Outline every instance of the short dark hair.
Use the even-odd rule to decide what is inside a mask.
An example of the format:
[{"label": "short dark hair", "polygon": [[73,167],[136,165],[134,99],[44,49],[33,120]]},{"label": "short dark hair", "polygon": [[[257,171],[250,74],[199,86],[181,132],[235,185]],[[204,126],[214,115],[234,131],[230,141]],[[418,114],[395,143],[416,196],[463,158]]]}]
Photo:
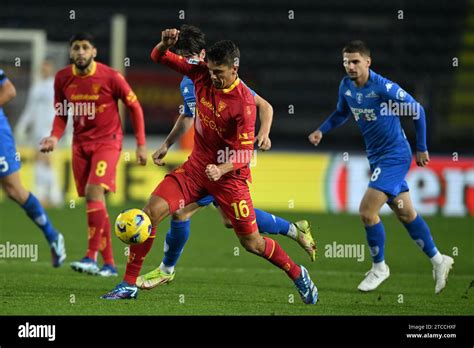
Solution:
[{"label": "short dark hair", "polygon": [[72,46],[73,42],[78,41],[89,41],[91,45],[95,47],[95,39],[93,35],[89,33],[85,32],[80,32],[75,34],[70,38],[69,43],[69,45]]},{"label": "short dark hair", "polygon": [[240,54],[239,49],[236,44],[229,40],[223,40],[215,43],[208,49],[207,54],[207,58],[211,61],[218,65],[222,65],[223,64],[231,67],[235,65],[239,66]]},{"label": "short dark hair", "polygon": [[345,53],[359,53],[366,56],[370,57],[370,50],[366,43],[364,41],[358,40],[354,40],[349,42],[349,43],[345,45],[342,51],[343,55]]},{"label": "short dark hair", "polygon": [[184,24],[179,30],[179,35],[178,40],[173,47],[174,52],[178,54],[183,56],[199,54],[206,47],[205,34],[201,30],[201,29],[195,26]]}]

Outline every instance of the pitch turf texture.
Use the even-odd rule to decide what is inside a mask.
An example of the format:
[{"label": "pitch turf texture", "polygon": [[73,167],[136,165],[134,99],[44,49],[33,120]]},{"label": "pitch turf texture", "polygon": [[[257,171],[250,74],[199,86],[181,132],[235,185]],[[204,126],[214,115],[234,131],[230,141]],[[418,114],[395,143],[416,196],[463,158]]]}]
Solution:
[{"label": "pitch turf texture", "polygon": [[[318,243],[318,259],[312,264],[307,255],[295,242],[280,236],[276,238],[295,261],[307,267],[319,290],[320,302],[314,306],[303,305],[289,277],[266,261],[245,251],[239,244],[232,230],[225,229],[217,212],[210,206],[194,216],[191,223],[191,235],[177,268],[175,280],[171,284],[158,287],[150,291],[140,291],[136,301],[107,301],[99,299],[100,295],[113,288],[124,273],[126,260],[124,253],[125,245],[113,236],[114,250],[120,278],[104,278],[77,273],[71,270],[69,263],[83,257],[86,244],[86,224],[84,206],[78,206],[74,209],[49,209],[48,213],[55,225],[65,235],[68,257],[64,266],[56,270],[51,267],[49,250],[41,233],[27,218],[19,207],[10,202],[0,203],[0,243],[39,244],[39,258],[36,263],[26,259],[0,259],[1,298],[0,311],[1,315],[470,315],[474,314],[474,289],[470,288],[474,279],[474,224],[472,218],[448,218],[437,216],[426,219],[441,250],[451,255],[457,249],[454,268],[450,275],[448,285],[440,295],[435,295],[431,264],[410,238],[403,226],[392,216],[383,218],[387,233],[386,244],[386,258],[391,270],[391,277],[373,293],[360,293],[355,289],[372,262],[365,244],[365,233],[357,216],[342,215],[281,213],[281,216],[292,221],[305,218],[311,221],[314,235]],[[340,244],[364,244],[365,260],[359,263],[356,258],[329,258],[325,256],[325,245]],[[148,271],[159,265],[163,252],[163,241],[170,222],[166,220],[159,226],[157,239],[145,262],[143,270]],[[109,213],[114,218],[124,207],[111,207]]]}]

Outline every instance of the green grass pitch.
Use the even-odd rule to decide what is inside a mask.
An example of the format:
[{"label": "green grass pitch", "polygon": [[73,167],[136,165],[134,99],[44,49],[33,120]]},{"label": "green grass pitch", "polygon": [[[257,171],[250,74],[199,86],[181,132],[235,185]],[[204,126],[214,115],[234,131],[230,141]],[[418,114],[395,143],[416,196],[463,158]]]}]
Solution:
[{"label": "green grass pitch", "polygon": [[[208,207],[194,216],[191,223],[191,235],[178,265],[175,279],[171,284],[140,292],[137,301],[104,301],[98,297],[112,288],[121,278],[101,278],[73,272],[68,263],[83,257],[86,245],[86,223],[84,206],[48,210],[51,220],[66,237],[68,259],[61,269],[52,269],[49,250],[40,231],[33,225],[16,204],[8,201],[0,204],[0,243],[39,244],[39,258],[36,263],[26,259],[0,258],[0,280],[1,286],[0,313],[4,315],[474,315],[474,289],[470,289],[474,276],[474,223],[472,218],[447,218],[438,216],[426,218],[440,251],[451,255],[456,253],[454,266],[446,288],[440,295],[435,295],[431,264],[410,238],[401,224],[392,216],[383,217],[387,233],[386,258],[391,270],[391,277],[373,293],[360,293],[355,289],[372,263],[366,246],[363,263],[354,258],[330,258],[325,255],[326,244],[365,244],[365,233],[357,216],[321,214],[282,213],[281,216],[290,220],[305,218],[311,221],[314,235],[318,243],[318,259],[312,264],[304,251],[293,241],[280,235],[276,238],[295,261],[307,267],[319,290],[320,301],[314,307],[302,304],[292,283],[286,275],[263,259],[245,252],[232,231],[222,227],[220,217],[213,207]],[[163,241],[170,222],[166,220],[159,226],[157,239],[145,262],[143,270],[148,271],[159,265],[163,252]],[[120,276],[125,272],[125,245],[113,236],[114,250]],[[125,207],[108,208],[112,220]]]}]

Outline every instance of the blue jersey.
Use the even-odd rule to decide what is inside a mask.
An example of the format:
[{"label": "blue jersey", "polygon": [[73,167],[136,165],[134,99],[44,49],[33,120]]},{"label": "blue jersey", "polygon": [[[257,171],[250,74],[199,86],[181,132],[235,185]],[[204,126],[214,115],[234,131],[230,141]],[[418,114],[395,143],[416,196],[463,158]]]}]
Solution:
[{"label": "blue jersey", "polygon": [[[2,106],[0,106],[0,130],[6,130],[11,131],[8,121],[5,114]],[[3,70],[1,68],[0,70],[0,87],[1,87],[6,83],[7,79],[7,78]]]},{"label": "blue jersey", "polygon": [[[21,165],[20,158],[17,153],[14,140],[11,129],[5,114],[2,107],[0,105],[0,178],[8,176],[18,171]],[[7,78],[3,70],[0,69],[0,87],[4,86],[7,80]]]},{"label": "blue jersey", "polygon": [[336,110],[323,124],[319,129],[324,133],[343,124],[352,114],[363,136],[369,161],[372,163],[384,156],[396,156],[410,151],[399,117],[404,116],[411,116],[415,123],[417,137],[416,142],[417,151],[426,151],[425,113],[423,108],[414,98],[395,83],[370,70],[369,79],[365,85],[359,88],[349,77],[343,77],[339,89],[339,96]]},{"label": "blue jersey", "polygon": [[[184,109],[183,114],[188,117],[194,117],[196,101],[194,90],[194,85],[192,81],[188,76],[184,76],[180,84],[180,90],[183,98],[184,104]],[[250,91],[254,98],[257,94],[244,83],[244,84]]]}]

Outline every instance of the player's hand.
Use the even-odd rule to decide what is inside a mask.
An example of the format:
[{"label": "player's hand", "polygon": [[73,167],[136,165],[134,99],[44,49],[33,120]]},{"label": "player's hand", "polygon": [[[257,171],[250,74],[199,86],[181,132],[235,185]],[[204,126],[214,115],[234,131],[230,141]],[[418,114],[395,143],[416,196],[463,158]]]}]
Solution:
[{"label": "player's hand", "polygon": [[271,146],[271,141],[268,134],[261,134],[259,133],[256,138],[255,140],[257,143],[258,148],[262,151],[266,151],[270,150]]},{"label": "player's hand", "polygon": [[428,164],[430,160],[428,151],[423,152],[419,152],[419,150],[416,154],[416,163],[419,167],[423,167],[427,165]]},{"label": "player's hand", "polygon": [[314,146],[318,146],[323,137],[323,135],[321,131],[319,130],[315,130],[317,131],[312,132],[308,137],[310,144],[311,142]]},{"label": "player's hand", "polygon": [[223,174],[223,172],[219,167],[214,164],[210,164],[206,166],[205,172],[208,177],[211,181],[216,181],[220,179]]},{"label": "player's hand", "polygon": [[160,166],[164,166],[166,164],[163,160],[163,159],[166,155],[168,151],[168,147],[164,144],[162,144],[158,150],[152,155],[153,161],[156,165]]},{"label": "player's hand", "polygon": [[178,40],[179,34],[179,30],[175,29],[167,29],[163,31],[162,30],[162,34],[161,41],[165,48],[168,48],[174,45]]},{"label": "player's hand", "polygon": [[53,152],[56,147],[58,142],[58,138],[54,136],[44,137],[40,142],[40,151],[44,153]]},{"label": "player's hand", "polygon": [[141,146],[137,146],[136,153],[137,163],[140,165],[145,166],[147,162],[147,150],[145,145],[139,145]]}]

